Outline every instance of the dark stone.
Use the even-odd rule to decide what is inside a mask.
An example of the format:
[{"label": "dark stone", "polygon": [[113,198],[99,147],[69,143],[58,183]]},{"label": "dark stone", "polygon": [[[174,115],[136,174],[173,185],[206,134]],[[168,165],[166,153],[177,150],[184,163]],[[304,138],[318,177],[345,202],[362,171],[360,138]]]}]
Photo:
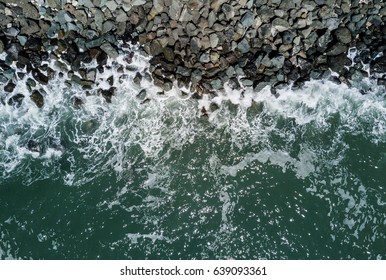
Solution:
[{"label": "dark stone", "polygon": [[40,153],[42,152],[42,148],[37,142],[33,140],[29,140],[27,144],[28,151],[29,150],[33,152],[37,152]]},{"label": "dark stone", "polygon": [[133,80],[135,84],[139,85],[140,86],[142,79],[142,75],[138,72],[137,72]]},{"label": "dark stone", "polygon": [[30,56],[30,61],[33,66],[33,67],[38,68],[42,63],[42,59],[39,55],[38,53],[31,53]]},{"label": "dark stone", "polygon": [[4,91],[7,92],[13,92],[14,88],[15,90],[16,85],[14,83],[10,82],[8,84],[4,86]]},{"label": "dark stone", "polygon": [[12,43],[8,49],[7,48],[6,52],[11,60],[15,61],[19,58],[18,57],[19,52],[24,48],[18,43]]},{"label": "dark stone", "polygon": [[107,103],[111,103],[113,95],[114,97],[116,90],[116,88],[114,87],[109,88],[111,89],[106,90],[102,90],[101,93],[102,95],[105,99]]},{"label": "dark stone", "polygon": [[8,105],[12,106],[16,108],[19,108],[21,105],[23,101],[24,97],[24,95],[22,94],[17,94],[13,96],[8,100]]},{"label": "dark stone", "polygon": [[37,90],[33,90],[32,94],[30,96],[31,100],[36,104],[38,108],[40,108],[44,106],[44,98],[42,94]]},{"label": "dark stone", "polygon": [[386,71],[386,56],[383,56],[376,59],[372,62],[371,63],[371,70],[378,73],[385,73]]},{"label": "dark stone", "polygon": [[32,75],[36,81],[43,85],[47,85],[48,83],[48,77],[42,73],[37,69],[33,69],[32,71]]},{"label": "dark stone", "polygon": [[108,56],[105,52],[101,51],[101,52],[97,57],[97,61],[98,65],[105,65],[107,64]]},{"label": "dark stone", "polygon": [[79,97],[75,96],[74,95],[71,99],[74,106],[77,108],[81,107],[83,104],[82,98],[81,100]]}]

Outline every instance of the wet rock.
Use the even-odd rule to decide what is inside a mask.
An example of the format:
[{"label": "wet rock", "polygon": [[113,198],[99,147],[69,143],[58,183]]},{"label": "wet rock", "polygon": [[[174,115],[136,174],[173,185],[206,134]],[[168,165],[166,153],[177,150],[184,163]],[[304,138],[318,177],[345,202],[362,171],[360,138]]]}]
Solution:
[{"label": "wet rock", "polygon": [[114,59],[116,59],[118,57],[118,53],[116,49],[111,44],[106,42],[107,43],[102,44],[100,47],[108,56]]},{"label": "wet rock", "polygon": [[6,51],[10,60],[16,61],[18,58],[19,52],[24,48],[18,43],[12,43]]},{"label": "wet rock", "polygon": [[103,90],[101,91],[101,95],[103,96],[107,103],[111,103],[112,101],[112,97],[115,95],[116,89],[115,87],[111,87],[111,88],[107,90]]},{"label": "wet rock", "polygon": [[14,83],[10,82],[8,84],[4,86],[4,91],[7,92],[12,93],[16,86]]},{"label": "wet rock", "polygon": [[48,77],[42,73],[37,69],[33,69],[32,71],[32,75],[36,81],[43,85],[47,85],[48,83]]},{"label": "wet rock", "polygon": [[191,74],[191,70],[185,67],[179,66],[178,65],[176,72],[177,74],[181,74],[180,75],[189,77]]},{"label": "wet rock", "polygon": [[352,40],[352,38],[351,33],[349,29],[345,27],[342,27],[335,31],[335,35],[338,41],[339,41],[344,44],[349,44]]},{"label": "wet rock", "polygon": [[24,95],[22,94],[17,94],[13,96],[8,100],[7,104],[16,108],[19,108],[21,105],[23,101],[24,97]]},{"label": "wet rock", "polygon": [[371,70],[377,73],[385,73],[386,71],[386,56],[376,58],[373,62],[372,60],[370,67],[371,65]]},{"label": "wet rock", "polygon": [[37,90],[33,90],[32,94],[30,95],[30,99],[35,103],[38,108],[42,108],[44,105],[44,98],[42,94]]},{"label": "wet rock", "polygon": [[326,54],[329,56],[336,56],[340,54],[345,53],[347,50],[348,49],[346,45],[340,42],[338,42],[338,43],[334,45],[330,48]]}]

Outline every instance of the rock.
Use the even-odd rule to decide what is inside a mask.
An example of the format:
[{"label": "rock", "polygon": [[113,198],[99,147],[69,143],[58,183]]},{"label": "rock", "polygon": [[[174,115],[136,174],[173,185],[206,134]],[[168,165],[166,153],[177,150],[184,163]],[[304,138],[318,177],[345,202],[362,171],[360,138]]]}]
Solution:
[{"label": "rock", "polygon": [[9,16],[5,15],[1,13],[0,14],[0,26],[5,26],[10,23],[12,22],[12,18]]},{"label": "rock", "polygon": [[111,87],[111,88],[107,90],[103,90],[102,89],[101,94],[104,98],[107,103],[111,103],[112,101],[112,97],[115,95],[116,89],[115,87]]},{"label": "rock", "polygon": [[150,55],[155,56],[161,54],[163,51],[163,47],[160,41],[158,40],[153,40],[150,44]]},{"label": "rock", "polygon": [[198,53],[200,51],[201,47],[201,43],[200,39],[196,38],[198,37],[193,37],[190,42],[190,47],[192,52],[194,53]]},{"label": "rock", "polygon": [[181,74],[180,75],[189,77],[191,74],[191,70],[185,67],[179,66],[178,65],[176,72],[177,74]]},{"label": "rock", "polygon": [[348,49],[346,45],[340,42],[338,42],[330,48],[326,54],[329,56],[336,56],[340,54],[345,53],[347,50]]},{"label": "rock", "polygon": [[115,28],[115,22],[111,20],[108,20],[104,22],[102,26],[102,31],[103,33],[107,33],[109,32]]},{"label": "rock", "polygon": [[349,44],[352,40],[352,38],[351,33],[349,29],[345,27],[342,27],[335,31],[335,35],[338,41],[339,41],[344,44]]},{"label": "rock", "polygon": [[32,71],[32,75],[36,81],[43,85],[47,85],[48,83],[48,77],[42,73],[37,69],[33,69]]},{"label": "rock", "polygon": [[330,43],[331,39],[331,35],[329,31],[326,32],[326,33],[321,36],[320,37],[317,41],[317,49],[322,52],[326,50],[329,43]]},{"label": "rock", "polygon": [[244,38],[237,46],[237,49],[240,50],[241,53],[245,53],[244,54],[249,52],[250,48],[249,42]]},{"label": "rock", "polygon": [[200,81],[202,78],[202,74],[203,74],[201,70],[197,69],[193,71],[191,75],[191,79],[192,83],[196,83]]},{"label": "rock", "polygon": [[138,99],[143,100],[146,98],[147,93],[145,89],[142,89],[136,96]]},{"label": "rock", "polygon": [[272,66],[278,69],[279,69],[283,68],[285,60],[285,57],[283,55],[279,55],[271,59]]},{"label": "rock", "polygon": [[163,53],[166,60],[170,62],[174,62],[175,58],[175,55],[173,49],[169,48],[171,47],[166,47],[165,49],[164,47]]},{"label": "rock", "polygon": [[374,61],[371,62],[370,67],[371,65],[371,70],[377,73],[385,73],[386,71],[386,56],[376,58]]},{"label": "rock", "polygon": [[[188,18],[186,18],[186,13],[188,12],[185,12],[183,16],[181,15],[182,11],[183,3],[179,0],[172,0],[172,3],[169,9],[169,17],[173,20],[189,21],[188,20]],[[182,16],[183,17],[181,19],[180,16]]]},{"label": "rock", "polygon": [[211,33],[209,37],[211,49],[212,47],[213,49],[217,47],[219,42],[219,38],[217,34],[215,33]]},{"label": "rock", "polygon": [[9,28],[7,28],[3,30],[4,34],[7,36],[12,37],[16,37],[19,33],[20,31],[17,29],[13,27]]},{"label": "rock", "polygon": [[206,63],[210,62],[210,57],[209,53],[204,53],[200,56],[199,61],[202,63]]},{"label": "rock", "polygon": [[210,5],[211,9],[215,10],[213,11],[218,11],[223,4],[227,2],[227,0],[212,0]]},{"label": "rock", "polygon": [[12,43],[6,51],[6,52],[11,60],[16,61],[18,59],[19,53],[23,48],[22,47],[19,43]]},{"label": "rock", "polygon": [[221,80],[219,79],[215,79],[210,82],[212,89],[217,90],[221,89],[223,88],[223,84]]},{"label": "rock", "polygon": [[133,82],[139,86],[141,85],[142,77],[142,76],[138,71],[133,79]]},{"label": "rock", "polygon": [[23,16],[27,18],[38,20],[40,17],[38,10],[33,4],[29,3],[24,3],[22,6],[23,12]]},{"label": "rock", "polygon": [[36,104],[38,108],[40,108],[44,106],[44,98],[42,94],[37,90],[34,90],[30,96],[30,99]]},{"label": "rock", "polygon": [[255,20],[255,16],[252,12],[248,11],[242,16],[241,20],[241,24],[246,28],[247,28],[253,25]]},{"label": "rock", "polygon": [[224,14],[226,19],[229,20],[233,19],[235,15],[235,12],[234,7],[228,4],[223,4],[222,6],[222,10]]},{"label": "rock", "polygon": [[7,104],[16,108],[19,108],[21,105],[23,101],[24,97],[24,95],[22,94],[17,94],[13,96],[8,100]]},{"label": "rock", "polygon": [[16,86],[14,83],[10,82],[8,84],[4,86],[4,91],[7,92],[12,93]]},{"label": "rock", "polygon": [[290,29],[290,25],[289,24],[286,20],[279,18],[275,18],[272,23],[272,28],[279,32],[283,32],[288,30]]},{"label": "rock", "polygon": [[115,59],[117,58],[119,54],[118,53],[116,49],[109,43],[105,42],[107,43],[102,44],[100,47],[110,58]]}]

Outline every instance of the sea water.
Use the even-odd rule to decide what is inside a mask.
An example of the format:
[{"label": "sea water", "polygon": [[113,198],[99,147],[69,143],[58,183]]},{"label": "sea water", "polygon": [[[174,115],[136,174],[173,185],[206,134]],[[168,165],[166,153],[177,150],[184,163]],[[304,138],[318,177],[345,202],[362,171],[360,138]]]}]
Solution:
[{"label": "sea water", "polygon": [[[280,88],[274,96],[267,87],[258,93],[249,89],[233,90],[227,86],[225,90],[211,93],[198,100],[174,86],[172,91],[160,94],[161,90],[144,78],[140,86],[133,82],[136,71],[144,74],[149,66],[148,59],[136,52],[132,63],[122,70],[112,60],[103,73],[98,73],[96,83],[87,95],[79,86],[66,87],[66,75],[52,79],[47,86],[43,86],[45,106],[38,108],[30,99],[24,80],[19,81],[13,93],[7,95],[0,86],[0,94],[5,104],[0,104],[0,259],[386,259],[386,90],[370,80],[362,80],[351,88],[325,80],[307,82],[301,89]],[[109,104],[97,91],[111,87],[106,80],[114,76],[115,95]],[[8,105],[6,100],[19,93],[26,95],[20,107]],[[83,101],[79,106],[72,105],[74,97]],[[125,66],[124,54],[116,60]],[[145,89],[146,100],[137,95]],[[203,106],[209,113],[203,116]]]}]

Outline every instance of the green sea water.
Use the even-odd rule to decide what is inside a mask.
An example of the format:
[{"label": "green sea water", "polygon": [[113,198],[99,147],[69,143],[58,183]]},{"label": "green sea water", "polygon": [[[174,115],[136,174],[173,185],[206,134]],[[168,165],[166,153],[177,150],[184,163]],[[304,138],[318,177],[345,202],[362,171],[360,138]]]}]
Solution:
[{"label": "green sea water", "polygon": [[[299,90],[280,89],[275,97],[268,89],[261,92],[227,90],[209,95],[200,100],[184,95],[177,89],[163,95],[158,95],[159,89],[144,80],[140,87],[132,82],[136,71],[145,72],[148,65],[145,58],[136,55],[133,65],[123,75],[113,66],[98,77],[94,92],[87,96],[80,88],[64,86],[65,77],[52,80],[45,88],[45,106],[39,110],[26,95],[21,106],[0,105],[0,259],[386,259],[386,97],[384,90],[364,81],[362,85],[369,94],[362,95],[358,89],[323,81],[311,81]],[[110,105],[95,91],[99,88],[108,88],[106,80],[112,74],[117,91]],[[201,109],[215,103],[220,108],[202,117]],[[19,81],[13,94],[27,92],[24,81]],[[143,88],[150,101],[144,104],[137,95]],[[70,105],[75,95],[84,101],[80,107]],[[11,98],[0,88],[1,98]]]}]

